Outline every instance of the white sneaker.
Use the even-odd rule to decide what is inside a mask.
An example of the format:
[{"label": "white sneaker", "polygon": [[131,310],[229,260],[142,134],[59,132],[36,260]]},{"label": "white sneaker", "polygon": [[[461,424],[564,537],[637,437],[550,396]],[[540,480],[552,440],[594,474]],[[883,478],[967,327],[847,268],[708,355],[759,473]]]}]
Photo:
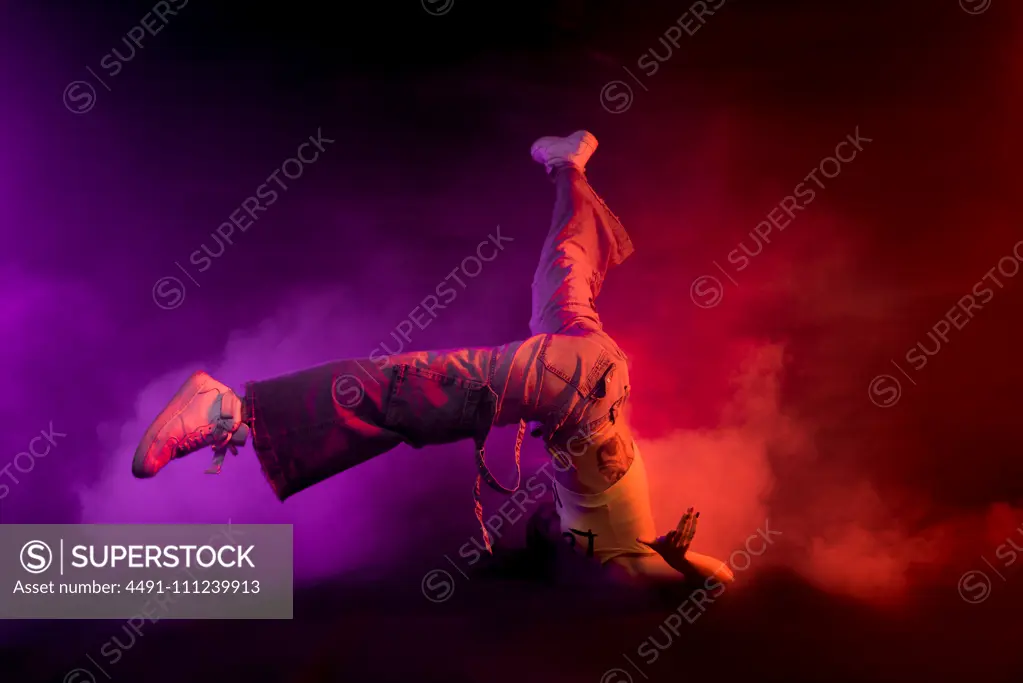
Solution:
[{"label": "white sneaker", "polygon": [[237,455],[237,447],[245,444],[250,428],[242,421],[242,402],[233,391],[204,372],[198,370],[183,385],[149,427],[134,454],[132,472],[136,478],[149,478],[154,476],[173,459],[181,457],[209,446],[214,450],[213,465],[206,472],[219,473],[221,464],[228,450]]},{"label": "white sneaker", "polygon": [[535,141],[531,147],[531,155],[534,160],[544,165],[549,175],[555,166],[562,165],[570,165],[584,172],[586,164],[597,148],[598,142],[594,135],[584,130],[579,130],[566,137],[548,136],[542,137]]}]

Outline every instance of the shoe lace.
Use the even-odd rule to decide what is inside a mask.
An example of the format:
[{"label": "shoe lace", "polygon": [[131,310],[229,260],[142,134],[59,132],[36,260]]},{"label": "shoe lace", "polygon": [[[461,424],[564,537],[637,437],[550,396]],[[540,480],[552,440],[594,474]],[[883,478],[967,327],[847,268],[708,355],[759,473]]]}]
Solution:
[{"label": "shoe lace", "polygon": [[179,457],[192,452],[203,445],[209,434],[209,428],[205,427],[188,434],[181,440],[174,445],[175,457]]},{"label": "shoe lace", "polygon": [[236,445],[229,443],[240,424],[235,424],[231,418],[219,417],[212,424],[206,425],[188,434],[174,446],[175,453],[174,457],[179,457],[195,451],[206,444],[211,434],[215,437],[210,445],[215,454],[220,455],[229,450],[232,454],[237,455],[238,451]]}]

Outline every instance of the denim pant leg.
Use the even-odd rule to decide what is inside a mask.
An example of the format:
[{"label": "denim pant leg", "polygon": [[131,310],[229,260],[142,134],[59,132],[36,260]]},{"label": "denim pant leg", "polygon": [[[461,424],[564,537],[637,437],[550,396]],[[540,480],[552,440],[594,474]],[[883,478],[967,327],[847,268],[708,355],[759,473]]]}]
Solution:
[{"label": "denim pant leg", "polygon": [[[628,258],[635,251],[632,242],[624,227],[589,184],[584,174],[573,167],[562,167],[554,173],[555,203],[551,223],[532,282],[532,311],[530,325],[532,334],[549,334],[586,337],[607,351],[619,365],[619,377],[627,385],[626,356],[610,336],[605,333],[595,304],[608,271]],[[531,425],[532,436],[550,437],[537,422]]]},{"label": "denim pant leg", "polygon": [[405,443],[417,447],[485,437],[494,421],[498,403],[494,383],[505,381],[506,369],[497,367],[505,347],[407,353],[376,360],[364,359],[336,361],[272,379],[247,384],[244,400],[255,451],[268,481],[280,500]]},{"label": "denim pant leg", "polygon": [[595,304],[608,270],[626,260],[634,251],[631,240],[621,223],[590,186],[583,173],[570,166],[557,170],[554,180],[556,195],[552,221],[532,283],[532,313],[530,324],[531,334],[577,334],[603,330]]}]

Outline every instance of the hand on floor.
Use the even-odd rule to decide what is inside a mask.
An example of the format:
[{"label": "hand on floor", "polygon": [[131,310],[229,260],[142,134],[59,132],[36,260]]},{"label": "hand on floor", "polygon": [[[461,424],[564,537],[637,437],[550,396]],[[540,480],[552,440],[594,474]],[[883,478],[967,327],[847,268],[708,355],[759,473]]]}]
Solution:
[{"label": "hand on floor", "polygon": [[676,529],[656,539],[649,541],[637,539],[640,543],[648,546],[659,554],[669,566],[683,574],[687,580],[712,577],[723,583],[728,584],[734,582],[734,575],[725,563],[708,556],[689,552],[689,548],[695,535],[697,523],[700,515],[690,507],[680,520]]},{"label": "hand on floor", "polygon": [[685,574],[690,572],[691,568],[685,557],[687,552],[694,537],[700,512],[694,513],[691,506],[682,517],[679,522],[676,529],[654,540],[636,539],[641,543],[656,551],[671,567]]}]

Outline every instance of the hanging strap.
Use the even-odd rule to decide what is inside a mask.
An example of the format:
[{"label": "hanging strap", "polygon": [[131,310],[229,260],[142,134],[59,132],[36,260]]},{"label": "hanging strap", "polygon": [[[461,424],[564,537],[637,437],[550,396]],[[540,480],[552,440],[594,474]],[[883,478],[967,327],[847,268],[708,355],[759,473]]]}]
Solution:
[{"label": "hanging strap", "polygon": [[526,423],[520,420],[514,451],[514,457],[516,473],[515,487],[510,489],[501,485],[491,473],[485,461],[485,450],[482,444],[476,448],[476,463],[479,474],[476,479],[474,490],[474,510],[482,532],[482,537],[487,551],[492,554],[492,546],[489,534],[483,520],[483,509],[481,497],[481,481],[485,480],[489,486],[498,492],[507,495],[519,490],[521,483],[521,467],[520,463],[521,447],[526,431]]},{"label": "hanging strap", "polygon": [[[488,553],[492,554],[492,545],[489,534],[483,519],[483,509],[481,495],[481,481],[485,480],[490,487],[500,493],[507,495],[517,492],[521,485],[521,448],[527,428],[525,420],[520,420],[514,450],[514,457],[516,476],[514,487],[508,488],[499,483],[487,466],[485,458],[485,442],[490,429],[490,425],[476,441],[475,461],[478,472],[474,488],[474,511],[481,529],[484,543]],[[491,357],[487,386],[491,391],[498,361],[498,355],[496,351]],[[491,423],[500,413],[507,385],[506,381],[491,417]]]},{"label": "hanging strap", "polygon": [[521,485],[521,469],[520,462],[521,448],[527,428],[526,422],[520,420],[515,443],[514,456],[516,472],[516,479],[513,488],[508,488],[499,483],[487,466],[485,459],[485,448],[481,444],[476,450],[476,464],[479,474],[478,478],[485,480],[490,487],[499,493],[507,495],[517,492]]}]

